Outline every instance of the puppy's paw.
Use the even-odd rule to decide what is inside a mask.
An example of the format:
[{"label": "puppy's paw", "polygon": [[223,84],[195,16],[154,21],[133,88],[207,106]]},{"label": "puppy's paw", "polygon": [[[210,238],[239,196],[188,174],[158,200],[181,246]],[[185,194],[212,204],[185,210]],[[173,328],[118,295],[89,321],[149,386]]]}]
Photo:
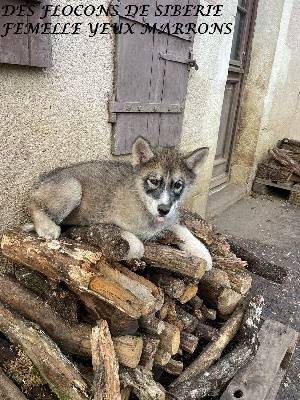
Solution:
[{"label": "puppy's paw", "polygon": [[37,227],[35,227],[36,229],[36,231],[39,237],[49,240],[58,239],[61,233],[61,228],[52,221],[50,221],[45,224],[41,226]]},{"label": "puppy's paw", "polygon": [[126,258],[127,260],[132,259],[139,259],[143,257],[144,253],[144,246],[142,242],[133,234],[127,231],[123,231],[122,230],[121,235],[129,244],[129,251]]},{"label": "puppy's paw", "polygon": [[212,269],[212,259],[210,253],[203,243],[196,238],[185,226],[177,225],[172,229],[175,234],[184,242],[179,245],[180,249],[192,255],[200,258],[206,261],[207,265],[205,270],[207,271]]}]

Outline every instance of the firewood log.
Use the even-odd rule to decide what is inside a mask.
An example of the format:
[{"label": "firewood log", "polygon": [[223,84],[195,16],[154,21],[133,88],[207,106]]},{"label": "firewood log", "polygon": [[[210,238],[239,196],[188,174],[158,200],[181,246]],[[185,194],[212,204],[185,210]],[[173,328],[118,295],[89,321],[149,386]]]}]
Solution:
[{"label": "firewood log", "polygon": [[192,278],[201,279],[205,272],[206,266],[206,262],[200,258],[190,255],[180,250],[167,246],[152,242],[148,242],[144,244],[145,250],[143,259],[149,267],[159,268],[174,272],[180,275],[187,276]]},{"label": "firewood log", "polygon": [[7,376],[2,370],[0,367],[0,398],[4,400],[28,400],[25,396],[20,390]]},{"label": "firewood log", "polygon": [[19,266],[19,268],[15,268],[15,272],[14,275],[18,281],[26,288],[35,293],[40,297],[65,320],[70,323],[78,323],[79,304],[80,302],[79,298],[64,285],[61,285],[59,281],[47,278],[46,276],[39,272],[24,266]]},{"label": "firewood log", "polygon": [[215,271],[211,270],[206,273],[199,283],[199,293],[200,297],[204,299],[207,303],[218,310],[222,314],[226,315],[232,313],[238,304],[242,301],[243,297],[240,293],[235,292],[234,290],[230,288],[227,280],[224,286],[221,279],[215,279]]},{"label": "firewood log", "polygon": [[149,334],[156,335],[161,335],[165,328],[165,322],[157,318],[152,314],[150,315],[141,317],[139,320],[139,326]]},{"label": "firewood log", "polygon": [[109,323],[111,334],[114,336],[128,335],[132,335],[136,334],[139,327],[138,320],[131,317],[127,314],[121,311],[104,301],[96,297],[92,294],[82,291],[76,288],[72,288],[72,290],[78,297],[82,302],[84,306],[86,311],[84,314],[85,318],[89,318],[89,323],[95,324],[98,319],[106,319]]},{"label": "firewood log", "polygon": [[159,345],[157,350],[155,354],[154,360],[154,364],[160,367],[161,367],[167,364],[170,360],[172,356],[172,354],[165,348]]},{"label": "firewood log", "polygon": [[180,334],[180,348],[185,351],[191,354],[193,354],[197,347],[199,340],[200,339],[196,336],[190,333],[183,331]]},{"label": "firewood log", "polygon": [[200,310],[204,316],[206,318],[210,320],[216,320],[217,314],[216,310],[215,309],[211,309],[205,306],[206,305],[201,305],[203,306],[200,306]]},{"label": "firewood log", "polygon": [[117,357],[118,361],[123,365],[127,366],[131,368],[135,368],[139,364],[143,348],[143,341],[141,337],[127,335],[123,336],[113,337],[112,340]]},{"label": "firewood log", "polygon": [[224,348],[235,335],[240,327],[243,319],[244,314],[244,310],[241,305],[233,314],[227,322],[222,327],[219,332],[219,338],[215,341],[209,343],[200,354],[183,372],[170,386],[171,390],[170,391],[175,394],[177,390],[185,381],[190,380],[195,376],[203,372],[213,364],[213,362],[219,358]]},{"label": "firewood log", "polygon": [[147,369],[152,370],[156,353],[157,352],[160,341],[160,339],[147,334],[143,334],[142,337],[143,343],[143,347],[140,361],[140,365]]},{"label": "firewood log", "polygon": [[166,365],[162,366],[162,369],[168,373],[172,375],[180,375],[183,369],[183,363],[182,361],[178,361],[171,358],[169,362]]},{"label": "firewood log", "polygon": [[37,324],[32,323],[17,316],[7,309],[4,303],[0,302],[0,329],[9,340],[17,344],[21,345],[24,351],[36,366],[44,379],[51,385],[60,396],[77,400],[89,399],[91,394],[91,389],[75,367],[71,363],[62,353],[58,347],[40,328]]},{"label": "firewood log", "polygon": [[185,284],[183,280],[166,274],[160,273],[162,274],[155,274],[151,276],[151,280],[167,294],[171,298],[179,300],[179,302],[183,304],[187,302],[196,295],[199,286],[192,284]]},{"label": "firewood log", "polygon": [[235,264],[231,262],[226,262],[226,258],[219,262],[213,262],[214,269],[218,270],[224,273],[226,273],[228,282],[232,289],[241,294],[244,295],[248,292],[251,287],[252,281],[250,274],[245,271],[242,271],[237,268],[234,268]]},{"label": "firewood log", "polygon": [[193,332],[196,328],[199,323],[199,320],[193,315],[184,310],[181,306],[177,305],[176,306],[176,314],[178,318],[182,321],[184,326],[183,329],[187,332]]},{"label": "firewood log", "polygon": [[98,248],[66,239],[47,241],[37,238],[34,234],[29,234],[17,229],[12,229],[5,232],[1,244],[4,255],[15,262],[40,271],[52,279],[58,279],[64,281],[70,288],[74,287],[101,299],[111,304],[123,312],[134,318],[138,318],[142,315],[146,315],[157,310],[161,307],[163,299],[161,294],[154,284],[117,263],[118,262],[109,263]]},{"label": "firewood log", "polygon": [[92,330],[91,339],[92,355],[92,359],[94,374],[94,380],[93,384],[95,393],[94,394],[94,400],[108,400],[110,399],[121,400],[119,373],[119,367],[112,340],[109,331],[107,321],[101,320]]},{"label": "firewood log", "polygon": [[90,244],[100,248],[104,256],[109,258],[113,258],[117,260],[123,260],[127,258],[129,251],[130,247],[128,241],[121,236],[121,229],[115,225],[109,224],[96,224],[86,227],[74,227],[65,232],[63,236],[73,239],[77,241],[82,241]]},{"label": "firewood log", "polygon": [[212,340],[213,341],[217,340],[220,337],[219,332],[217,329],[210,326],[206,324],[199,322],[197,326],[193,332],[193,336],[194,335],[198,338],[204,339],[208,341]]},{"label": "firewood log", "polygon": [[165,394],[160,385],[155,382],[150,371],[142,367],[138,367],[134,369],[123,367],[120,370],[120,380],[127,386],[131,389],[133,393],[137,396],[139,400],[165,400]]},{"label": "firewood log", "polygon": [[238,345],[225,356],[220,359],[216,364],[205,370],[201,367],[199,371],[194,370],[194,374],[189,376],[189,378],[174,386],[172,383],[168,393],[170,393],[168,400],[174,399],[179,400],[190,400],[201,399],[210,394],[218,388],[223,385],[235,375],[237,371],[249,361],[257,351],[258,345],[257,334],[258,334],[260,318],[263,304],[263,299],[260,295],[251,300],[245,313],[240,331],[241,332]]},{"label": "firewood log", "polygon": [[121,389],[121,400],[129,400],[131,393],[131,391],[129,387],[124,387],[126,388]]}]

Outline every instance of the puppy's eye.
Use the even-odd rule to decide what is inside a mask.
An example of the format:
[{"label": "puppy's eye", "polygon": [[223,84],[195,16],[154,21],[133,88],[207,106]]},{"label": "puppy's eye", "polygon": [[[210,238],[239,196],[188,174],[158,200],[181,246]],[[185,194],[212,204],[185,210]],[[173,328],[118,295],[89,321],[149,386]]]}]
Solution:
[{"label": "puppy's eye", "polygon": [[178,192],[180,192],[182,190],[183,186],[183,185],[182,181],[176,181],[175,183],[174,181],[174,186],[173,186],[175,191]]},{"label": "puppy's eye", "polygon": [[151,177],[147,179],[148,186],[153,189],[155,189],[159,187],[161,182],[160,180],[154,177]]}]

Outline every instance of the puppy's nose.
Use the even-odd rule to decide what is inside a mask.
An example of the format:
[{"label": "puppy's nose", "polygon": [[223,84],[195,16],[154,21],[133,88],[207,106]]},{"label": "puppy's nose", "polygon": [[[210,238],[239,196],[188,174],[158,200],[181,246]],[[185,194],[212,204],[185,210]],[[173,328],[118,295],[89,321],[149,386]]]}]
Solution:
[{"label": "puppy's nose", "polygon": [[169,213],[170,209],[170,206],[166,205],[159,205],[158,207],[158,211],[160,215],[161,216],[165,216]]}]

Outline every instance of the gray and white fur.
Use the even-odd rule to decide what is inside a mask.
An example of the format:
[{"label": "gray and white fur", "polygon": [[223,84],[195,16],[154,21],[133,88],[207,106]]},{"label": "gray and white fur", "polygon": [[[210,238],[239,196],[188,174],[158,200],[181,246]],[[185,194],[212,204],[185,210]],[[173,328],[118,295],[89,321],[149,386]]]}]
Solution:
[{"label": "gray and white fur", "polygon": [[206,158],[208,153],[208,148],[201,148],[185,156],[180,154],[177,150],[168,148],[159,148],[154,151],[146,140],[138,137],[132,147],[132,162],[93,161],[79,164],[51,172],[42,179],[32,193],[29,208],[37,234],[41,237],[47,239],[56,239],[60,236],[61,230],[60,225],[70,225],[85,226],[101,223],[113,224],[121,228],[122,236],[129,241],[130,249],[128,258],[142,258],[144,251],[142,240],[152,239],[160,235],[165,230],[173,231],[183,242],[180,246],[182,250],[206,260],[208,271],[213,266],[209,250],[185,227],[179,224],[178,206],[190,187]]}]

